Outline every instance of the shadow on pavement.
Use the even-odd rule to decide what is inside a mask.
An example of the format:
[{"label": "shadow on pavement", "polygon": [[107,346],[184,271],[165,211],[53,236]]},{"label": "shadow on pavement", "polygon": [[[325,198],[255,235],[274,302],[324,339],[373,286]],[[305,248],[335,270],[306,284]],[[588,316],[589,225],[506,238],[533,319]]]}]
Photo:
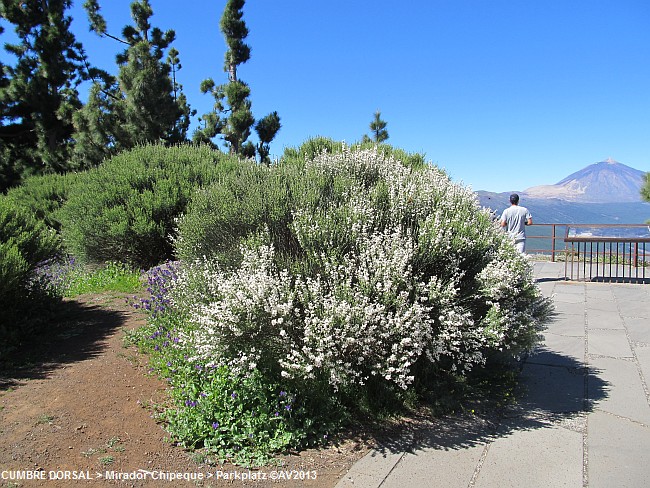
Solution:
[{"label": "shadow on pavement", "polygon": [[559,282],[568,281],[563,277],[546,277],[544,278],[539,278],[534,281],[538,283],[555,282]]},{"label": "shadow on pavement", "polygon": [[[571,358],[546,353],[547,364],[523,362],[515,392],[515,401],[505,405],[496,404],[482,412],[474,413],[466,409],[464,413],[448,415],[435,418],[422,416],[389,433],[377,437],[379,456],[397,453],[413,453],[422,449],[458,450],[486,444],[500,437],[506,437],[515,431],[542,429],[555,425],[580,424],[598,401],[606,398],[608,384],[598,377],[597,371],[587,371],[584,365]],[[503,392],[494,391],[495,399],[503,398]]]}]

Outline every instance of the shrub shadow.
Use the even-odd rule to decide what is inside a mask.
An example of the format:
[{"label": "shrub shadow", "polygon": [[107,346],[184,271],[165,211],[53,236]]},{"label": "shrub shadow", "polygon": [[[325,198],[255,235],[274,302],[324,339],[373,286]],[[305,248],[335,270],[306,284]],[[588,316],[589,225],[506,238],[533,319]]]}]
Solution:
[{"label": "shrub shadow", "polygon": [[598,372],[571,358],[546,351],[542,354],[529,357],[520,363],[519,377],[514,390],[513,400],[504,405],[504,400],[509,396],[499,384],[484,395],[464,400],[463,412],[441,416],[417,415],[393,428],[372,437],[376,444],[374,456],[386,456],[397,453],[415,453],[426,449],[445,450],[459,450],[486,444],[517,431],[524,431],[547,428],[554,425],[583,425],[586,414],[592,411],[596,403],[607,397],[608,384],[598,376]]},{"label": "shrub shadow", "polygon": [[566,280],[568,279],[563,276],[561,277],[548,277],[538,278],[534,281],[537,283],[555,282],[568,281]]},{"label": "shrub shadow", "polygon": [[128,312],[112,310],[105,306],[85,303],[77,300],[67,300],[59,304],[49,320],[35,333],[25,339],[11,351],[2,357],[0,364],[0,391],[17,387],[30,380],[47,378],[51,373],[65,365],[89,359],[100,355],[106,346],[105,339],[126,323]]}]

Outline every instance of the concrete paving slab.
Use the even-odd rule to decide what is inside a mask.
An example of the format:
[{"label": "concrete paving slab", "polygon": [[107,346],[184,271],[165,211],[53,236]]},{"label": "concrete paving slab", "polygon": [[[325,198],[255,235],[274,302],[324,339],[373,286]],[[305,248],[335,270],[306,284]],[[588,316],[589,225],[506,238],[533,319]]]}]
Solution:
[{"label": "concrete paving slab", "polygon": [[587,475],[589,488],[600,488],[625,487],[634,488],[650,486],[650,427],[642,425],[601,412],[594,412],[588,416],[588,430],[589,434],[587,443],[588,455],[588,468]]},{"label": "concrete paving slab", "polygon": [[[617,359],[598,357],[589,359],[590,367],[592,371],[588,379],[588,392],[589,398],[593,403],[595,409],[650,425],[650,409],[636,364],[632,361]],[[599,392],[595,383],[596,379],[605,382],[604,392]]]},{"label": "concrete paving slab", "polygon": [[421,488],[439,487],[452,488],[466,488],[470,482],[486,445],[480,445],[469,448],[450,450],[432,449],[420,450],[413,453],[407,453],[395,467],[389,478],[382,484],[380,488],[402,488],[406,487]]},{"label": "concrete paving slab", "polygon": [[566,303],[583,304],[584,307],[585,297],[579,294],[563,293],[559,293],[556,291],[554,295],[553,300],[557,303]]},{"label": "concrete paving slab", "polygon": [[618,303],[620,310],[621,316],[626,317],[632,317],[650,319],[650,300],[645,302],[639,301],[619,300]]},{"label": "concrete paving slab", "polygon": [[545,282],[541,283],[537,283],[537,285],[540,290],[544,296],[548,297],[552,295],[554,290],[555,284],[551,282]]},{"label": "concrete paving slab", "polygon": [[561,315],[554,318],[549,324],[545,332],[559,335],[576,336],[584,337],[585,333],[585,318],[581,315]]},{"label": "concrete paving slab", "polygon": [[585,312],[585,303],[581,301],[573,303],[563,302],[559,302],[554,299],[555,312],[559,315],[577,315],[584,316]]},{"label": "concrete paving slab", "polygon": [[564,263],[542,262],[534,262],[533,264],[534,274],[536,278],[564,278]]},{"label": "concrete paving slab", "polygon": [[646,343],[650,343],[650,322],[648,319],[638,318],[625,318],[624,323],[631,341],[635,342]]},{"label": "concrete paving slab", "polygon": [[617,358],[632,358],[633,354],[627,338],[626,330],[593,329],[595,330],[589,330],[588,337],[588,354],[607,356]]},{"label": "concrete paving slab", "polygon": [[581,336],[572,336],[560,335],[546,332],[544,335],[544,343],[538,347],[528,361],[536,364],[540,364],[578,368],[584,366],[585,349],[584,338]]},{"label": "concrete paving slab", "polygon": [[585,289],[585,285],[581,283],[576,282],[572,282],[567,282],[558,283],[555,288],[555,292],[559,294],[575,294],[579,295],[584,296],[586,292]]},{"label": "concrete paving slab", "polygon": [[404,452],[387,452],[381,453],[377,451],[372,451],[355,463],[350,470],[339,482],[335,488],[378,488],[403,456]]},{"label": "concrete paving slab", "polygon": [[451,416],[419,425],[413,429],[402,431],[399,437],[384,441],[378,449],[372,451],[354,465],[348,473],[338,482],[337,488],[376,488],[380,486],[384,488],[409,486],[425,488],[431,486],[431,479],[442,479],[442,486],[452,486],[467,487],[487,443],[493,439],[496,428],[494,419],[475,416]]},{"label": "concrete paving slab", "polygon": [[598,329],[624,329],[624,322],[620,315],[616,312],[609,312],[590,309],[588,307],[587,312],[587,327],[589,330]]},{"label": "concrete paving slab", "polygon": [[561,428],[557,426],[527,429],[525,425],[518,425],[516,429],[511,429],[508,425],[504,425],[504,431],[509,433],[498,438],[491,445],[474,484],[475,488],[536,487],[544,488],[553,487],[582,487],[583,443],[582,434]]},{"label": "concrete paving slab", "polygon": [[617,300],[641,301],[645,301],[647,304],[650,297],[644,285],[634,284],[636,285],[612,285],[612,292]]},{"label": "concrete paving slab", "polygon": [[600,311],[604,311],[614,313],[618,313],[618,307],[617,302],[612,299],[610,300],[603,298],[589,297],[588,295],[586,303],[586,308],[589,310]]},{"label": "concrete paving slab", "polygon": [[610,301],[615,301],[615,296],[609,286],[603,287],[590,286],[587,287],[586,292],[587,299],[605,300]]},{"label": "concrete paving slab", "polygon": [[523,367],[520,379],[520,389],[518,407],[522,412],[532,412],[543,417],[552,418],[559,414],[579,412],[583,410],[584,406],[585,384],[584,371],[580,368],[575,369],[564,367],[527,363]]}]

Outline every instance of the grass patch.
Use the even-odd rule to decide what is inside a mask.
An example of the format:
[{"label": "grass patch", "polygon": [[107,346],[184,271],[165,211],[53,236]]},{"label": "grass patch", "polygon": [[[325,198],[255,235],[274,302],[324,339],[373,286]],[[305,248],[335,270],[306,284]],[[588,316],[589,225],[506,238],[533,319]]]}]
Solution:
[{"label": "grass patch", "polygon": [[54,420],[54,416],[46,414],[43,414],[38,417],[37,421],[37,425],[48,424],[52,424]]},{"label": "grass patch", "polygon": [[108,455],[109,456],[104,456],[99,458],[99,462],[104,466],[106,466],[112,464],[115,460],[116,459],[112,456]]},{"label": "grass patch", "polygon": [[125,264],[116,262],[108,262],[100,267],[85,266],[78,263],[75,258],[62,262],[56,262],[43,266],[36,271],[40,279],[44,281],[52,294],[69,298],[73,298],[82,294],[111,292],[120,293],[136,293],[142,290],[141,272],[134,270]]},{"label": "grass patch", "polygon": [[108,292],[133,293],[138,291],[142,288],[142,284],[140,280],[140,273],[132,270],[122,263],[108,262],[105,267],[89,271],[84,270],[80,273],[73,275],[68,285],[65,296],[70,297],[74,297],[82,294]]}]

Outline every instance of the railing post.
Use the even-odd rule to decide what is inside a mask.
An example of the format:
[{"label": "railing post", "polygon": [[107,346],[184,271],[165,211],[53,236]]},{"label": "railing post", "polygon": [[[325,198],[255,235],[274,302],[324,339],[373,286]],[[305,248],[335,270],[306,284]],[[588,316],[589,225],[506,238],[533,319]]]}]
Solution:
[{"label": "railing post", "polygon": [[555,249],[556,229],[556,224],[552,224],[552,240],[551,244],[552,244],[551,254],[552,258],[552,262],[555,262]]}]

